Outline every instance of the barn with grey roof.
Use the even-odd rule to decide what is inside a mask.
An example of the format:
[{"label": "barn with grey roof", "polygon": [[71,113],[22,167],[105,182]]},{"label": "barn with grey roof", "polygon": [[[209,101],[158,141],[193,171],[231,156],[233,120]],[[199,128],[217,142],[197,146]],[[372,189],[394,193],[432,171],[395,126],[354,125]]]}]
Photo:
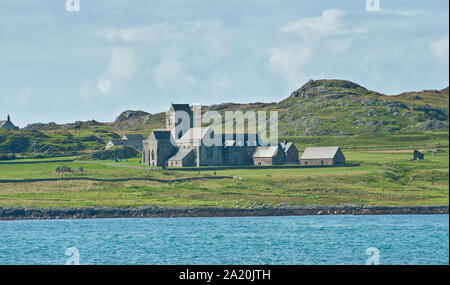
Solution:
[{"label": "barn with grey roof", "polygon": [[345,157],[340,147],[336,146],[334,147],[312,147],[306,148],[302,155],[300,159],[300,164],[303,165],[326,166],[327,165],[338,165],[345,164]]}]

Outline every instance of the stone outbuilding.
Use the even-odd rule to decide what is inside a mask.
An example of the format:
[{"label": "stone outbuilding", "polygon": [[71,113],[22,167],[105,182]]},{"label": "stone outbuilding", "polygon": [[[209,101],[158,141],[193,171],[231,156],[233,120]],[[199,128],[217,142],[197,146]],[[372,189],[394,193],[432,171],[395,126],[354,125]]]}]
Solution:
[{"label": "stone outbuilding", "polygon": [[261,147],[257,147],[252,157],[253,157],[254,165],[264,166],[277,165],[284,164],[286,159],[284,152],[280,144],[274,146]]},{"label": "stone outbuilding", "polygon": [[299,152],[295,145],[291,142],[286,142],[286,141],[280,144],[283,150],[286,157],[286,159],[285,163],[288,164],[299,164]]},{"label": "stone outbuilding", "polygon": [[106,147],[106,150],[111,149],[111,148],[121,146],[128,145],[127,141],[122,139],[113,139],[109,141],[108,140],[108,144],[107,142],[105,149]]},{"label": "stone outbuilding", "polygon": [[10,119],[10,117],[8,114],[7,119],[8,120],[0,120],[0,129],[16,130],[20,129],[12,123]]},{"label": "stone outbuilding", "polygon": [[122,140],[124,140],[128,143],[126,144],[136,149],[137,150],[142,150],[143,148],[143,144],[144,136],[140,134],[127,134],[122,137]]},{"label": "stone outbuilding", "polygon": [[314,147],[306,148],[302,155],[300,159],[300,165],[312,165],[316,166],[335,165],[345,164],[345,157],[340,147],[336,146],[334,147]]}]

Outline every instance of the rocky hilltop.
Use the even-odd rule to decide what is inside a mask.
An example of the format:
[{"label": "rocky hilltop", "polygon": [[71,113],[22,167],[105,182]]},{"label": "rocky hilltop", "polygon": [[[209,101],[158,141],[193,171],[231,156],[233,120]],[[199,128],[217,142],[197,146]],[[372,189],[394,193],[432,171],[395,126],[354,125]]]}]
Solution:
[{"label": "rocky hilltop", "polygon": [[[426,90],[418,92],[406,92],[396,95],[390,96],[369,90],[358,84],[350,81],[321,79],[322,80],[311,80],[290,94],[290,96],[280,102],[239,104],[235,103],[225,103],[203,107],[203,111],[214,110],[222,113],[228,110],[255,111],[268,110],[277,110],[279,114],[279,134],[286,136],[294,136],[351,135],[365,133],[385,132],[389,133],[412,130],[439,130],[448,128],[449,100],[449,88],[438,90]],[[164,112],[153,114],[142,111],[127,110],[120,114],[113,123],[100,123],[95,121],[79,122],[71,124],[59,125],[54,123],[44,124],[30,124],[24,129],[40,131],[62,129],[73,129],[77,124],[83,128],[93,129],[106,128],[111,131],[123,132],[134,131],[147,135],[153,128],[160,128],[165,126],[165,116]]]},{"label": "rocky hilltop", "polygon": [[436,130],[448,128],[448,88],[441,90],[425,90],[421,92],[413,92],[390,96],[371,91],[353,82],[342,80],[311,80],[294,92],[286,99],[280,102],[277,106],[280,112],[280,134],[285,135],[305,135],[310,136],[333,135],[350,135],[375,132],[385,132],[389,133],[408,130]]}]

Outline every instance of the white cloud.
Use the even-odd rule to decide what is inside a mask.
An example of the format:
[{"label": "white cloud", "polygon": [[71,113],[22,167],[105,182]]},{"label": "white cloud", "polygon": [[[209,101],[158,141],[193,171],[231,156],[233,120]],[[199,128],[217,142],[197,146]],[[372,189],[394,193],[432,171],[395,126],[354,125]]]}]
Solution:
[{"label": "white cloud", "polygon": [[113,48],[111,57],[107,68],[103,74],[98,80],[97,87],[100,92],[104,94],[110,94],[112,90],[113,83],[119,81],[129,78],[133,75],[135,67],[135,56],[133,48],[117,47]]},{"label": "white cloud", "polygon": [[193,75],[185,72],[177,57],[177,54],[174,52],[167,52],[161,59],[159,63],[153,68],[152,73],[152,79],[156,82],[158,86],[163,87],[168,85],[170,86],[177,85],[182,86],[186,85],[196,84],[196,81]]},{"label": "white cloud", "polygon": [[303,39],[312,41],[323,38],[348,36],[352,34],[358,34],[367,32],[367,30],[362,28],[349,29],[344,26],[342,19],[346,14],[346,12],[338,9],[329,9],[322,12],[321,16],[301,19],[287,24],[280,29],[280,32],[290,34],[295,34],[300,35]]},{"label": "white cloud", "polygon": [[350,49],[355,38],[359,35],[366,33],[368,29],[361,27],[348,27],[344,19],[347,12],[336,9],[329,9],[323,11],[320,16],[304,18],[284,25],[279,31],[281,35],[291,35],[291,37],[284,39],[288,41],[283,45],[276,47],[271,50],[268,62],[271,67],[293,86],[305,81],[313,76],[315,68],[318,64],[325,62],[336,62],[340,55]]},{"label": "white cloud", "polygon": [[430,43],[430,50],[434,57],[442,63],[444,64],[448,64],[449,58],[449,38],[448,36],[446,37],[441,39]]},{"label": "white cloud", "polygon": [[290,81],[298,82],[302,75],[306,73],[307,70],[303,71],[303,67],[307,61],[311,58],[313,52],[312,48],[303,46],[289,46],[291,47],[280,48],[276,48],[272,50],[269,60],[269,64],[275,68],[284,78]]}]

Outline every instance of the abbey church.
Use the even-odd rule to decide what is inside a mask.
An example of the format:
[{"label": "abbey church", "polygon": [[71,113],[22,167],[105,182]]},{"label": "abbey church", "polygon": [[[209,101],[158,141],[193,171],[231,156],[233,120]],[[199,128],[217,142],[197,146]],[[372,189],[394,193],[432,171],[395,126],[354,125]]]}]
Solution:
[{"label": "abbey church", "polygon": [[[154,166],[185,167],[243,165],[264,165],[299,164],[299,153],[294,144],[290,142],[286,142],[271,146],[261,146],[258,135],[256,134],[232,134],[219,136],[220,144],[204,143],[215,136],[212,127],[193,128],[193,112],[188,104],[172,104],[168,112],[166,112],[166,129],[154,129],[147,139],[143,141],[143,147],[142,154],[143,164]],[[186,132],[181,132],[176,131],[177,126],[182,122],[190,122],[185,126]]]}]

